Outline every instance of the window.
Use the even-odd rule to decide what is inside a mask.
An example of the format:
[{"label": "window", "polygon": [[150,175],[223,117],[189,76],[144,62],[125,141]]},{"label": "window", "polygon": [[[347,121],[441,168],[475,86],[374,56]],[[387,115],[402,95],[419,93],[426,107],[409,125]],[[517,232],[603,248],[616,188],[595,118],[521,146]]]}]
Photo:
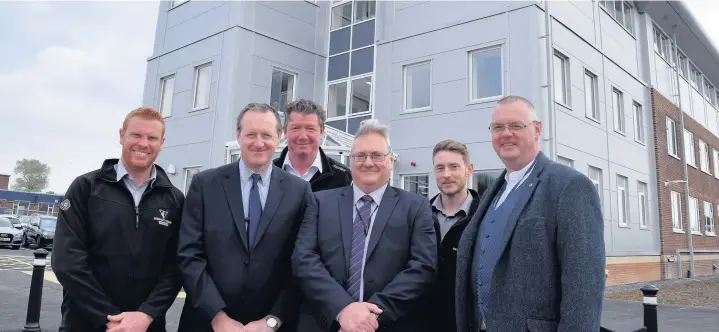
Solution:
[{"label": "window", "polygon": [[678,150],[676,132],[676,125],[674,121],[668,117],[666,119],[668,153],[674,157],[678,157]]},{"label": "window", "polygon": [[654,49],[664,60],[673,65],[675,60],[674,49],[671,40],[662,32],[656,27],[654,27]]},{"label": "window", "polygon": [[199,173],[201,169],[201,167],[188,167],[184,169],[184,185],[183,190],[185,195],[187,195],[188,190],[189,190],[192,179],[193,178],[195,174]]},{"label": "window", "polygon": [[710,104],[715,105],[715,89],[709,81],[705,78],[704,81],[704,95],[707,100]]},{"label": "window", "polygon": [[628,226],[628,221],[629,217],[627,187],[628,181],[626,177],[617,174],[617,187],[618,217],[618,221],[619,225],[624,227]]},{"label": "window", "polygon": [[690,196],[689,198],[689,202],[690,206],[688,211],[689,215],[691,231],[693,233],[700,233],[698,217],[699,219],[699,209],[698,200],[695,198]]},{"label": "window", "polygon": [[429,193],[429,175],[404,175],[403,178],[403,189],[423,196],[427,197]]},{"label": "window", "polygon": [[636,141],[644,144],[645,142],[644,116],[642,106],[635,101],[633,104],[634,115],[635,121],[635,139]]},{"label": "window", "polygon": [[682,205],[681,200],[681,196],[679,193],[672,191],[670,194],[671,201],[672,223],[674,232],[683,232],[682,227],[682,212],[681,207]]},{"label": "window", "polygon": [[598,193],[600,199],[600,203],[602,203],[602,211],[603,209],[603,191],[602,170],[598,168],[590,166],[588,174],[590,179],[594,185]]},{"label": "window", "polygon": [[613,102],[614,124],[614,130],[620,133],[625,134],[625,121],[623,103],[623,93],[615,88],[612,91]]},{"label": "window", "polygon": [[640,228],[647,228],[648,226],[647,214],[648,210],[647,195],[647,184],[642,182],[638,181],[637,185],[638,185],[637,191],[638,201],[639,222]]},{"label": "window", "polygon": [[679,56],[679,67],[680,73],[684,78],[688,80],[688,61],[686,56],[680,53]]},{"label": "window", "polygon": [[502,56],[502,47],[495,47],[487,49],[475,51],[469,53],[470,61],[470,95],[471,101],[479,101],[483,99],[502,96],[503,94],[503,79]]},{"label": "window", "polygon": [[210,91],[211,82],[212,74],[212,64],[205,64],[195,68],[194,94],[193,97],[193,110],[197,110],[202,109],[209,107]]},{"label": "window", "polygon": [[584,94],[585,100],[586,116],[597,121],[601,121],[599,112],[598,107],[598,91],[597,76],[590,72],[585,69],[584,82]]},{"label": "window", "polygon": [[413,111],[429,109],[431,106],[431,62],[425,62],[409,65],[404,67],[404,111]]},{"label": "window", "polygon": [[273,69],[272,74],[270,94],[270,104],[277,109],[280,114],[283,115],[287,104],[294,100],[294,92],[296,76],[293,74],[277,69]]},{"label": "window", "polygon": [[609,14],[612,17],[622,26],[626,29],[632,34],[634,33],[634,29],[633,8],[631,4],[627,1],[600,1],[600,4]]},{"label": "window", "polygon": [[566,105],[570,105],[570,78],[568,58],[555,50],[554,57],[554,75],[553,81],[554,87],[555,101]]},{"label": "window", "polygon": [[714,216],[713,207],[711,203],[705,201],[704,203],[703,201],[704,209],[705,232],[708,235],[716,235],[715,231]]},{"label": "window", "polygon": [[708,145],[704,142],[700,140],[699,139],[700,155],[700,169],[705,172],[711,174],[711,172],[709,164],[709,152]]},{"label": "window", "polygon": [[479,195],[480,195],[494,183],[502,174],[502,170],[482,170],[474,173],[472,177],[472,183],[471,188],[477,191]]},{"label": "window", "polygon": [[572,168],[574,167],[573,160],[561,156],[557,156],[557,162],[561,164],[565,165]]},{"label": "window", "polygon": [[684,135],[684,153],[688,164],[693,166],[696,167],[696,161],[694,147],[693,134],[687,130],[685,128]]},{"label": "window", "polygon": [[170,75],[162,78],[160,85],[161,90],[160,93],[160,105],[159,109],[163,117],[167,117],[171,115],[172,104],[174,91],[174,75]]},{"label": "window", "polygon": [[719,179],[719,151],[718,151],[715,149],[713,149],[713,159],[714,173],[715,177]]},{"label": "window", "polygon": [[189,1],[190,0],[171,0],[170,3],[170,7],[171,9],[176,7]]},{"label": "window", "polygon": [[361,121],[370,117],[372,106],[372,90],[375,52],[375,17],[376,5],[375,1],[351,1],[337,4],[333,3],[331,14],[328,67],[327,68],[327,94],[326,107],[329,126],[348,132],[353,133]]}]

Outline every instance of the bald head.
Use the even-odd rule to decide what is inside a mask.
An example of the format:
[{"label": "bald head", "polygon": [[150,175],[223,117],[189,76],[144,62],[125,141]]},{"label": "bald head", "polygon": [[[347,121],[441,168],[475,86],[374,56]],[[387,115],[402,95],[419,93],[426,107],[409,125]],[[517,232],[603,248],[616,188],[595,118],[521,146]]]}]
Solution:
[{"label": "bald head", "polygon": [[539,151],[540,146],[539,141],[542,125],[539,120],[533,105],[528,99],[518,96],[507,96],[498,102],[492,114],[492,121],[490,125],[490,129],[492,134],[492,141],[495,151],[503,162],[508,171],[516,171],[521,169],[530,163],[535,158]]}]

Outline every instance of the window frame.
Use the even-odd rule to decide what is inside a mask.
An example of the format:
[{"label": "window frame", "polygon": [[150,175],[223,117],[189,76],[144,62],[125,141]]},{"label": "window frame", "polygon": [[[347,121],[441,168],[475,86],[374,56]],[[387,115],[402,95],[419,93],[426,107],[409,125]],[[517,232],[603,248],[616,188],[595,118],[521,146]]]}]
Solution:
[{"label": "window frame", "polygon": [[[696,160],[696,155],[694,141],[694,134],[686,128],[684,129],[683,144],[684,156],[687,164],[697,169]],[[687,139],[687,135],[689,135],[689,139]],[[690,154],[687,154],[690,149]]]},{"label": "window frame", "polygon": [[[402,91],[402,113],[411,113],[418,112],[427,111],[432,109],[433,96],[433,63],[432,59],[422,61],[408,64],[402,66],[402,72],[403,84]],[[411,97],[407,88],[408,78],[408,72],[409,68],[425,66],[426,64],[429,68],[429,105],[415,108],[408,108],[407,103],[408,97]]]},{"label": "window frame", "polygon": [[710,157],[710,153],[709,146],[707,143],[700,139],[698,139],[699,143],[699,151],[700,155],[699,162],[699,166],[700,170],[710,175],[711,175]]},{"label": "window frame", "polygon": [[643,108],[642,104],[638,103],[637,101],[633,101],[632,105],[634,114],[635,132],[635,141],[643,145],[646,145],[646,134]]},{"label": "window frame", "polygon": [[638,201],[639,223],[640,229],[649,229],[648,220],[648,212],[649,212],[647,195],[648,188],[647,184],[641,181],[637,181],[637,197]]},{"label": "window frame", "polygon": [[[272,99],[272,93],[274,74],[275,71],[292,76],[293,77],[291,93],[292,93],[292,98],[287,99],[288,104],[296,100],[297,84],[299,76],[298,74],[292,71],[287,70],[281,67],[275,66],[271,66],[272,69],[270,73],[271,77],[270,82],[270,87],[269,92],[270,96],[269,100],[269,104],[272,105],[273,100]],[[278,102],[278,106],[276,108],[280,115],[284,116],[284,112],[280,110],[281,108]]]},{"label": "window frame", "polygon": [[[160,82],[159,101],[158,109],[164,119],[172,116],[172,106],[174,99],[174,89],[176,77],[175,72],[164,76],[160,78]],[[165,110],[165,104],[164,104],[167,85],[167,81],[171,79],[172,81],[172,93],[169,97],[169,106],[166,113]]]},{"label": "window frame", "polygon": [[[404,190],[411,192],[413,192],[408,189],[406,185],[407,178],[411,178],[413,177],[417,178],[422,177],[426,177],[427,181],[426,185],[427,195],[424,197],[430,198],[430,174],[428,173],[406,173],[400,175],[401,187]],[[414,181],[417,185],[418,191],[422,183],[418,181]],[[415,194],[421,195],[423,195],[419,193]]]},{"label": "window frame", "polygon": [[715,178],[719,179],[719,150],[712,148],[712,153],[714,169],[714,174]]},{"label": "window frame", "polygon": [[[469,103],[472,104],[488,102],[498,100],[504,96],[506,91],[505,86],[506,81],[505,72],[504,43],[473,49],[467,52],[468,66],[468,95]],[[476,98],[474,98],[475,78],[473,74],[474,70],[474,66],[473,55],[477,53],[493,51],[499,49],[500,59],[500,94],[498,95]]]},{"label": "window frame", "polygon": [[[584,68],[583,84],[584,88],[584,94],[585,116],[589,119],[599,123],[602,121],[601,114],[599,108],[599,91],[598,76],[588,69]],[[589,77],[591,84],[592,109],[590,110],[586,107],[589,103],[587,100],[588,96],[587,79]]]},{"label": "window frame", "polygon": [[200,165],[196,165],[194,166],[188,166],[183,168],[183,187],[182,189],[185,196],[187,195],[191,182],[191,180],[190,183],[187,182],[188,176],[192,170],[197,170],[196,174],[202,171],[202,166]]},{"label": "window frame", "polygon": [[[589,164],[587,173],[588,177],[595,187],[597,189],[600,201],[601,210],[604,211],[603,192],[603,171],[601,168],[590,165]],[[593,174],[597,174],[598,179],[593,179]]]},{"label": "window frame", "polygon": [[624,96],[622,91],[616,87],[612,87],[612,103],[613,113],[614,131],[626,137],[626,123],[624,107]]},{"label": "window frame", "polygon": [[617,174],[616,182],[617,197],[618,227],[629,227],[630,211],[629,205],[628,190],[628,178],[622,175]]},{"label": "window frame", "polygon": [[[634,13],[635,13],[635,8],[632,3],[628,1],[616,0],[613,1],[609,0],[600,0],[599,3],[599,7],[603,9],[608,15],[610,17],[620,26],[633,37],[635,37],[635,31],[637,24]],[[621,20],[617,17],[616,12],[616,7],[615,3],[619,2],[622,10],[622,15]],[[612,9],[608,8],[607,3],[611,3]],[[629,23],[626,23],[628,19]]]},{"label": "window frame", "polygon": [[[699,204],[699,200],[691,195],[689,197],[689,203],[690,205],[688,209],[688,214],[690,225],[690,229],[693,235],[702,235],[699,220],[700,211]],[[695,227],[696,224],[696,229]]]},{"label": "window frame", "polygon": [[673,232],[678,233],[685,233],[683,230],[683,220],[682,205],[681,194],[675,191],[670,191],[670,201],[672,222],[672,226]]},{"label": "window frame", "polygon": [[714,208],[712,202],[703,201],[703,212],[704,219],[703,217],[705,228],[704,235],[711,236],[716,236]]},{"label": "window frame", "polygon": [[171,10],[180,6],[190,1],[191,0],[170,0],[169,3],[169,10]]},{"label": "window frame", "polygon": [[557,162],[561,164],[569,167],[574,168],[574,160],[571,159],[560,155],[557,155]]},{"label": "window frame", "polygon": [[[211,61],[194,67],[194,75],[192,93],[192,101],[191,110],[196,111],[208,109],[211,101],[211,95],[213,62]],[[204,105],[197,106],[198,89],[200,82],[200,71],[206,68],[209,68],[210,73],[207,90],[207,103]]]},{"label": "window frame", "polygon": [[553,66],[554,70],[553,84],[555,85],[554,94],[554,101],[559,104],[569,108],[571,107],[571,74],[570,60],[568,56],[559,51],[555,49],[553,55],[553,59],[559,59],[561,66],[560,71],[560,76],[562,80],[562,96],[561,100],[558,100],[557,95],[556,80],[557,76],[557,70],[556,66]]},{"label": "window frame", "polygon": [[[669,155],[679,159],[678,152],[678,138],[676,134],[677,133],[676,128],[676,121],[666,116],[667,138],[667,147]],[[671,132],[670,129],[670,123],[671,125]],[[673,150],[672,147],[672,143],[673,145]],[[671,135],[668,134],[671,133]]]}]

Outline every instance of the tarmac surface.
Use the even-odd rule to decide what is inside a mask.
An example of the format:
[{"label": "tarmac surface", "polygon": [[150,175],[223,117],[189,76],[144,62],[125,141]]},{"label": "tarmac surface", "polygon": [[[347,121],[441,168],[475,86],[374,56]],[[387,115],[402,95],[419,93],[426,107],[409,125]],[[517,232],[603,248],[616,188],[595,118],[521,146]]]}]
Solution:
[{"label": "tarmac surface", "polygon": [[[0,332],[21,332],[25,324],[29,292],[31,282],[33,255],[32,250],[24,249],[18,250],[0,249]],[[719,331],[719,309],[715,308],[692,307],[672,305],[658,305],[659,328],[661,331],[684,332],[714,332]],[[616,332],[631,332],[643,327],[643,304],[636,302],[613,300],[605,300],[602,318],[602,326]],[[40,322],[42,331],[57,331],[60,321],[60,306],[62,299],[62,288],[57,282],[50,268],[48,255],[48,263],[44,276]],[[176,332],[180,314],[184,301],[185,293],[180,293],[167,316],[167,332]]]}]

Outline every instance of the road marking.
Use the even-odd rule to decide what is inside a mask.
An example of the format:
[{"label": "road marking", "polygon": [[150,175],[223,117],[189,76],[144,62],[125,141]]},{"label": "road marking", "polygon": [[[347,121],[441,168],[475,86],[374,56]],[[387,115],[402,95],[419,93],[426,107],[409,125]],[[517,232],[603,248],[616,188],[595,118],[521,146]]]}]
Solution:
[{"label": "road marking", "polygon": [[[58,284],[60,284],[54,272],[48,271],[47,270],[44,274],[44,279],[51,282]],[[180,298],[185,299],[186,297],[186,293],[182,291],[180,291],[176,298]],[[31,276],[32,276],[32,271],[19,271]]]}]

